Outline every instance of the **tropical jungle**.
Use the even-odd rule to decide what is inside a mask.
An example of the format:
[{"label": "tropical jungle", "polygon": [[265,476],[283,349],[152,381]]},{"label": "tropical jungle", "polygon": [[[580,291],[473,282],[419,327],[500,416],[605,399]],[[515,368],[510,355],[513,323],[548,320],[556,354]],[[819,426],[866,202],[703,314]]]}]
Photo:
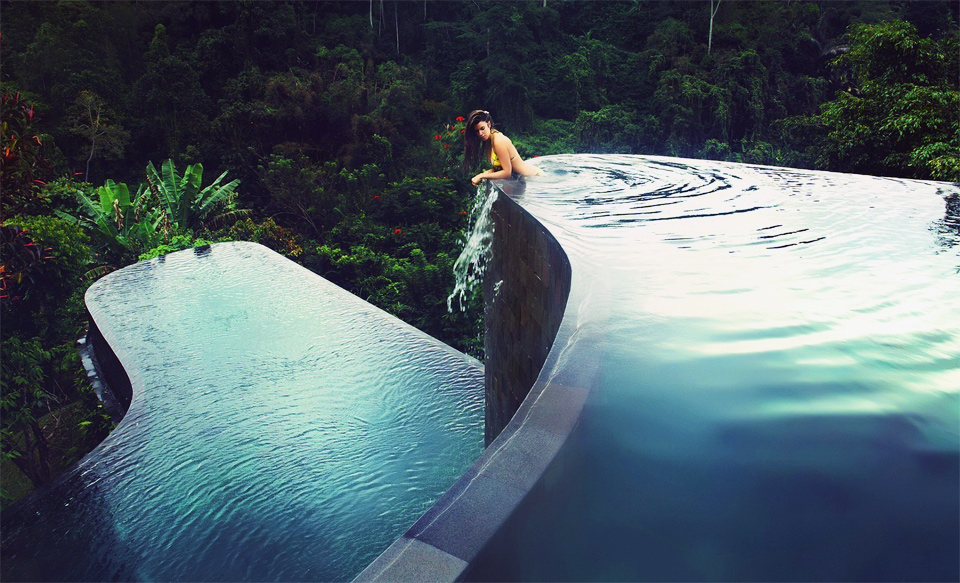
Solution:
[{"label": "tropical jungle", "polygon": [[0,6],[0,94],[2,98],[0,253],[2,499],[7,506],[55,477],[96,445],[114,426],[85,375],[76,346],[87,324],[82,294],[98,277],[132,263],[182,249],[225,240],[257,241],[462,351],[482,358],[481,303],[475,294],[462,309],[448,309],[454,270],[476,193],[461,165],[465,116],[475,108],[487,109],[525,158],[560,153],[626,153],[698,158],[944,181],[960,181],[960,5],[954,0],[751,0],[497,1],[385,0],[353,1],[1,1]]}]

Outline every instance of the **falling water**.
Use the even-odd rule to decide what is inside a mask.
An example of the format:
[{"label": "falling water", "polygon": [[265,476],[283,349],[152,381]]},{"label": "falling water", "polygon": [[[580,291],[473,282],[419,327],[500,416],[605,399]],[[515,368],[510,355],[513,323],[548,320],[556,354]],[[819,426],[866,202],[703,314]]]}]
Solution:
[{"label": "falling water", "polygon": [[498,190],[485,180],[477,189],[470,215],[471,230],[464,236],[463,249],[454,266],[455,286],[447,300],[448,310],[452,313],[454,300],[458,300],[461,310],[465,309],[464,304],[467,299],[482,281],[489,258],[494,226],[491,217],[491,209],[497,198]]}]

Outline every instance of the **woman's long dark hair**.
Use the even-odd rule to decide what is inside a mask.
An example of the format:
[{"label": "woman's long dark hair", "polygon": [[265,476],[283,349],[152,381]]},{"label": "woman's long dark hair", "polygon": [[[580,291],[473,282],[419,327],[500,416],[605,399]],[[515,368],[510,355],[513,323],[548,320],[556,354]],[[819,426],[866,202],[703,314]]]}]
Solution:
[{"label": "woman's long dark hair", "polygon": [[465,173],[469,173],[473,169],[480,163],[482,154],[486,154],[486,149],[490,144],[484,144],[475,131],[475,125],[485,120],[489,125],[492,133],[494,125],[492,118],[489,112],[484,110],[474,110],[469,115],[466,122],[466,130],[464,134],[464,158],[462,164],[462,169]]}]

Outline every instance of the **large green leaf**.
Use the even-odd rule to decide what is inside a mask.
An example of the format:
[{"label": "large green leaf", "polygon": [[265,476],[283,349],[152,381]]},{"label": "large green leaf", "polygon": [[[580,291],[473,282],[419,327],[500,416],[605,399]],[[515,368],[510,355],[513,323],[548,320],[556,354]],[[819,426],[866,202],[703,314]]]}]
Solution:
[{"label": "large green leaf", "polygon": [[115,212],[115,204],[119,206],[121,212],[125,212],[130,205],[130,196],[128,186],[124,183],[116,183],[112,180],[107,180],[97,191],[99,198],[102,211],[108,215],[113,216]]}]

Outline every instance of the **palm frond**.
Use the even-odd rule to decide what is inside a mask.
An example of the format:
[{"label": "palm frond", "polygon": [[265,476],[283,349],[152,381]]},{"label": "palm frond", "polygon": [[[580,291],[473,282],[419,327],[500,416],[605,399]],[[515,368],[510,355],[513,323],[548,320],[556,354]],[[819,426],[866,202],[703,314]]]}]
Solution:
[{"label": "palm frond", "polygon": [[199,196],[203,170],[202,164],[198,163],[193,165],[189,165],[184,172],[181,182],[181,197],[187,205],[192,206],[198,201]]},{"label": "palm frond", "polygon": [[205,223],[205,228],[211,231],[231,225],[243,218],[251,216],[252,212],[250,209],[234,209],[215,216]]},{"label": "palm frond", "polygon": [[82,226],[84,222],[80,219],[57,209],[54,211],[57,216],[63,220],[69,223],[76,225]]},{"label": "palm frond", "polygon": [[85,272],[82,276],[82,281],[90,281],[95,280],[115,270],[115,267],[108,265],[101,265]]},{"label": "palm frond", "polygon": [[198,202],[197,215],[201,219],[214,210],[217,206],[222,204],[228,208],[233,202],[235,191],[240,182],[238,178],[222,186],[217,185],[218,181],[224,177],[225,173],[212,184],[204,189]]},{"label": "palm frond", "polygon": [[100,214],[100,205],[96,203],[84,193],[77,191],[76,198],[82,209],[85,213],[91,217],[94,217]]},{"label": "palm frond", "polygon": [[173,160],[169,159],[164,161],[161,168],[162,178],[162,193],[164,197],[164,202],[173,221],[182,225],[183,214],[183,200],[180,194],[179,182]]}]

